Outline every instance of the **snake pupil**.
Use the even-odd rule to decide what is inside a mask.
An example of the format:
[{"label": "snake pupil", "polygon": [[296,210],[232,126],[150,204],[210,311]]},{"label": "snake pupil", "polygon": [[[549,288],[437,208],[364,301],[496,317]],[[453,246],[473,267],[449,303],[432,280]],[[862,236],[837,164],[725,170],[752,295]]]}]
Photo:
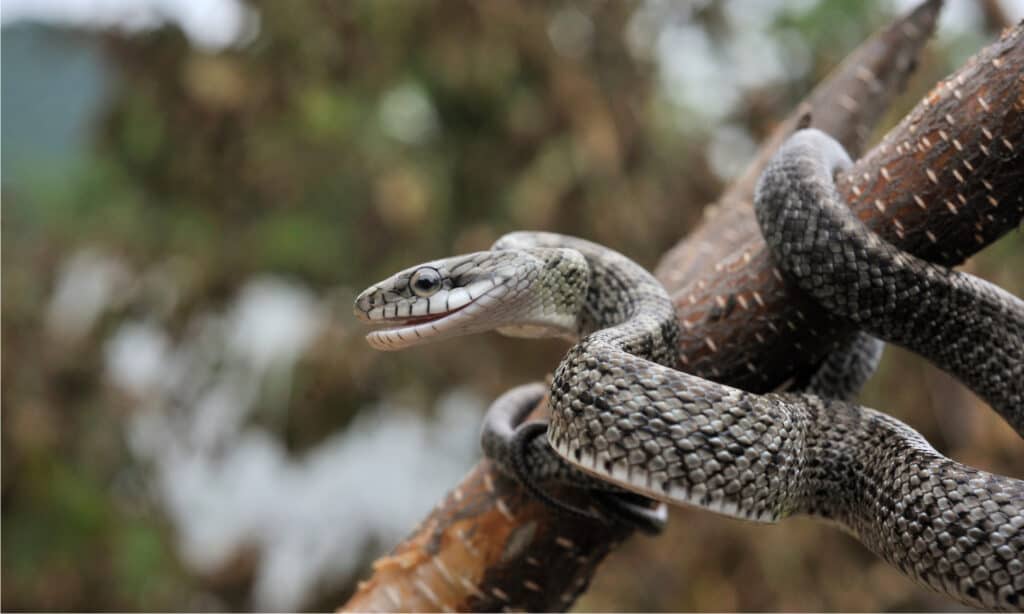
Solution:
[{"label": "snake pupil", "polygon": [[432,295],[438,291],[441,286],[441,275],[436,269],[429,267],[423,267],[414,272],[410,280],[410,287],[414,294],[421,297],[427,297]]}]

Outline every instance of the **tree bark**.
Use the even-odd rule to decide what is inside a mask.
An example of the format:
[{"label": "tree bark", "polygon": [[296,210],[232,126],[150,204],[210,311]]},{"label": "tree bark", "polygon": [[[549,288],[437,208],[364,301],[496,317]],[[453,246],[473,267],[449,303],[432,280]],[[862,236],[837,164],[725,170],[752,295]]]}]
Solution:
[{"label": "tree bark", "polygon": [[[924,42],[933,30],[941,2],[930,0],[865,43],[779,127],[747,171],[709,211],[702,225],[667,253],[656,272],[674,297],[683,333],[678,349],[685,370],[749,390],[768,390],[807,374],[831,348],[851,333],[849,328],[828,318],[816,306],[784,285],[764,250],[750,204],[754,183],[766,160],[808,111],[813,125],[834,135],[856,156],[889,102],[904,85]],[[928,260],[955,265],[1016,226],[1024,216],[1024,27],[1018,25],[933,89],[901,123],[839,179],[838,186],[860,218],[888,240]],[[341,609],[351,611],[494,611],[506,609],[566,610],[587,585],[601,560],[631,533],[628,529],[562,516],[541,505],[484,459],[463,479],[401,545],[375,563],[373,574]],[[546,412],[543,402],[534,414]]]}]

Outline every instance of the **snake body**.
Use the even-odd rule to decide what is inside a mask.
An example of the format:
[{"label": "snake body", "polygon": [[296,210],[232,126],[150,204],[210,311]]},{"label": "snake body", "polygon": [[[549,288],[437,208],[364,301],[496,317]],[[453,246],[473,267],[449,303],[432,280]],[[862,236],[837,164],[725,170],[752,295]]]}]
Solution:
[{"label": "snake body", "polygon": [[883,339],[909,348],[958,378],[999,412],[1018,433],[1024,436],[1024,304],[1005,290],[974,276],[929,263],[896,248],[865,228],[842,201],[832,181],[833,174],[850,166],[850,159],[840,144],[820,131],[806,130],[791,137],[763,173],[755,196],[757,220],[779,268],[828,311]]},{"label": "snake body", "polygon": [[[601,481],[665,502],[692,505],[748,520],[772,522],[794,514],[808,514],[836,522],[880,556],[920,582],[970,605],[1015,610],[1024,607],[1024,482],[971,468],[938,454],[914,429],[883,413],[851,403],[808,394],[753,394],[676,370],[677,323],[671,300],[651,274],[621,254],[584,240],[548,233],[513,233],[500,239],[491,250],[435,261],[405,270],[369,288],[356,299],[356,315],[368,322],[393,326],[368,335],[372,347],[394,349],[447,337],[493,329],[524,336],[556,335],[578,340],[556,369],[550,391],[551,416],[546,435],[519,450],[528,457],[518,463],[539,473],[567,473],[550,468],[572,466]],[[973,299],[967,282],[937,279],[951,272],[930,269],[895,252],[890,261],[871,262],[877,250],[845,246],[852,222],[838,213],[812,217],[804,209],[838,204],[831,175],[847,159],[841,148],[820,132],[803,131],[790,138],[760,181],[759,201],[774,200],[759,216],[782,221],[765,223],[767,242],[782,241],[778,264],[799,282],[808,277],[827,299],[880,320],[892,318],[892,300],[863,304],[826,280],[845,260],[854,264],[853,284],[874,288],[878,279],[893,286],[889,295],[904,292],[903,267],[929,271],[923,292],[932,291],[955,309],[940,315],[979,320],[997,333],[982,338],[999,358],[978,368],[967,359],[936,361],[979,391],[1019,429],[1020,411],[1017,351],[1024,342],[1020,323],[1024,307],[1018,299],[979,283],[982,291]],[[879,327],[881,334],[915,347],[914,332],[892,321]],[[822,236],[828,254],[854,254],[850,259],[814,256],[815,241]],[[496,441],[514,439],[512,427],[493,435]],[[814,240],[793,240],[779,228]],[[963,347],[953,336],[939,340]]]}]

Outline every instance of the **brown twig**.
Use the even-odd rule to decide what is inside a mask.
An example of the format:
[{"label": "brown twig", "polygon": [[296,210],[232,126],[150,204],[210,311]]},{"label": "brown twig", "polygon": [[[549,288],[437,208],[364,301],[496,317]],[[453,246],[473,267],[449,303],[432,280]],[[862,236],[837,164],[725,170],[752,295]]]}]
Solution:
[{"label": "brown twig", "polygon": [[[1024,29],[1018,26],[933,90],[904,121],[841,178],[840,187],[862,219],[888,239],[926,258],[952,264],[980,249],[1020,222],[1023,212],[1024,95],[1020,75],[1024,73]],[[557,515],[535,501],[483,459],[394,552],[376,562],[373,574],[342,609],[351,611],[528,610],[566,609],[582,592],[605,555],[630,534],[628,530]],[[718,210],[678,248],[669,253],[658,270],[676,298],[685,331],[679,353],[691,372],[754,389],[768,389],[810,368],[846,331],[783,286],[763,251],[749,207],[750,194],[761,163],[791,129],[785,122],[743,179],[727,192]],[[924,41],[933,28],[940,2],[931,0],[865,44],[786,122],[810,111],[815,125],[832,133],[855,152],[890,99],[903,84]],[[808,357],[794,365],[794,354]]]}]

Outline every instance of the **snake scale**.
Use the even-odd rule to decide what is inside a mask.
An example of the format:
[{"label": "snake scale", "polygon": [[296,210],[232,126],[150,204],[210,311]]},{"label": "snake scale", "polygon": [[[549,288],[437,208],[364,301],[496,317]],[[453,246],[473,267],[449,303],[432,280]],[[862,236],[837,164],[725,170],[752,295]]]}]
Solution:
[{"label": "snake scale", "polygon": [[[537,483],[549,477],[596,488],[619,488],[665,502],[691,505],[748,520],[771,522],[802,513],[835,522],[910,577],[963,603],[984,608],[1018,610],[1024,607],[1024,482],[965,466],[940,454],[912,428],[881,412],[828,396],[848,396],[869,373],[878,352],[860,338],[845,361],[832,362],[814,393],[753,394],[676,370],[677,323],[672,303],[661,285],[638,264],[603,246],[553,233],[519,232],[503,236],[490,250],[421,264],[373,285],[356,299],[355,314],[365,321],[386,326],[367,335],[371,347],[387,350],[493,329],[515,336],[561,336],[575,342],[556,370],[550,389],[551,418],[549,424],[517,423],[543,390],[535,386],[505,394],[488,412],[483,437],[485,451],[537,493]],[[1019,432],[1024,433],[1024,302],[981,279],[926,263],[879,240],[855,218],[836,193],[832,174],[850,163],[845,150],[825,133],[803,129],[789,138],[761,176],[755,200],[759,223],[777,265],[788,279],[830,311],[875,336],[908,347],[952,373],[990,403]]]}]

